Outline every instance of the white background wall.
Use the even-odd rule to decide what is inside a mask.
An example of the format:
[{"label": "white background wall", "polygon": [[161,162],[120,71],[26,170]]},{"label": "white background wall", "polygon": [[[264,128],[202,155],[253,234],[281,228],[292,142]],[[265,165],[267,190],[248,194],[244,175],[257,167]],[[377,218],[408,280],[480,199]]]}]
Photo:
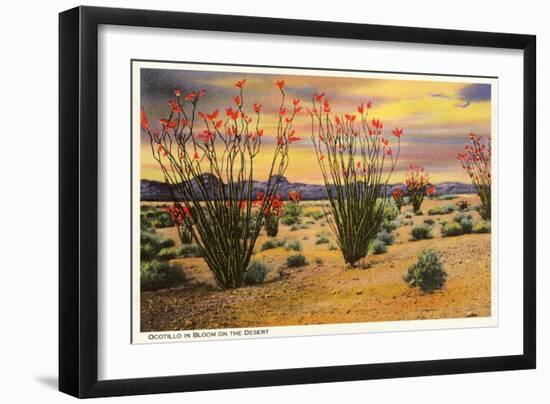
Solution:
[{"label": "white background wall", "polygon": [[[0,84],[0,182],[0,252],[0,401],[8,403],[30,402],[43,403],[69,402],[70,398],[56,391],[57,377],[57,114],[57,13],[80,3],[64,0],[55,2],[19,1],[4,2],[2,6]],[[540,403],[549,401],[550,361],[549,337],[550,275],[545,271],[550,254],[549,215],[545,205],[550,196],[545,177],[550,167],[546,152],[550,147],[550,125],[545,119],[549,109],[550,33],[545,2],[525,0],[520,2],[482,1],[463,0],[454,2],[409,0],[378,2],[343,0],[333,2],[280,0],[272,1],[248,0],[188,2],[160,0],[152,1],[90,1],[88,5],[141,8],[326,20],[426,27],[528,33],[538,36],[538,182],[538,370],[492,373],[255,389],[119,398],[108,401],[149,403],[180,402],[196,403],[233,402],[291,403],[302,402],[328,403],[347,399],[361,402],[454,403],[477,402],[529,402]]]}]

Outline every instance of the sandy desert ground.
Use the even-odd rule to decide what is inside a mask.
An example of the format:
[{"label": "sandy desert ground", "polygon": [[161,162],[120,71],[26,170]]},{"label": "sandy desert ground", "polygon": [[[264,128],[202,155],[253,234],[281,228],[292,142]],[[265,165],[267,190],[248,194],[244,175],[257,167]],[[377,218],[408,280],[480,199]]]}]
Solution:
[{"label": "sandy desert ground", "polygon": [[[472,234],[443,238],[440,232],[440,221],[450,221],[455,214],[427,216],[428,209],[435,206],[453,204],[458,200],[468,200],[473,207],[479,203],[477,196],[463,195],[454,200],[426,200],[422,206],[425,215],[405,219],[404,215],[411,207],[405,206],[399,218],[405,222],[412,221],[415,226],[430,218],[434,220],[433,238],[428,240],[410,241],[410,232],[413,225],[403,225],[394,230],[397,239],[385,254],[367,256],[358,268],[346,268],[340,251],[328,249],[330,245],[335,243],[330,228],[324,219],[314,220],[307,217],[302,218],[307,227],[293,231],[281,223],[277,239],[300,240],[309,265],[297,268],[286,268],[286,258],[294,252],[281,247],[260,252],[259,246],[268,238],[262,230],[253,259],[267,263],[273,268],[263,284],[222,291],[216,286],[203,258],[183,258],[174,260],[186,274],[186,280],[180,287],[141,293],[141,327],[143,332],[156,331],[297,325],[475,317],[491,316],[491,234]],[[443,289],[434,293],[423,293],[417,288],[411,288],[402,280],[408,268],[415,262],[419,253],[425,248],[434,248],[441,252],[442,259],[448,278]],[[179,242],[174,228],[158,229],[159,234]],[[315,244],[320,235],[328,237],[331,243]],[[314,209],[319,203],[304,202],[306,208]],[[472,217],[479,218],[476,210],[471,210]]]}]

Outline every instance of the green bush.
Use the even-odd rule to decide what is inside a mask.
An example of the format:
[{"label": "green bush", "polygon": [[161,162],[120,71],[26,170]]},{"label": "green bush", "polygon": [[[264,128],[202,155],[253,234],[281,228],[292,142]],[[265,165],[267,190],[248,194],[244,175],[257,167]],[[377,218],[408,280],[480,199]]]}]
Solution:
[{"label": "green bush", "polygon": [[473,226],[473,219],[471,214],[465,213],[459,213],[452,219],[457,223],[459,223],[462,228],[463,232],[463,233],[467,234],[472,232]]},{"label": "green bush", "polygon": [[375,239],[372,244],[371,247],[372,253],[376,255],[381,254],[387,252],[387,245],[382,241],[378,239]]},{"label": "green bush", "polygon": [[294,202],[291,202],[284,205],[284,215],[281,220],[284,225],[291,226],[296,224],[300,224],[300,217],[302,213],[302,208],[299,204]]},{"label": "green bush", "polygon": [[266,230],[266,234],[270,237],[273,237],[277,236],[278,232],[279,224],[279,216],[274,214],[267,214],[265,218],[265,223],[264,225]]},{"label": "green bush", "polygon": [[457,201],[455,204],[458,210],[463,211],[467,211],[469,208],[470,203],[468,201],[464,200],[459,200],[461,201]]},{"label": "green bush", "polygon": [[251,262],[245,273],[243,280],[246,285],[252,285],[259,284],[264,282],[268,273],[270,272],[271,268],[267,265],[263,263],[259,262]]},{"label": "green bush", "polygon": [[419,287],[424,292],[430,293],[443,287],[446,281],[447,274],[444,270],[442,263],[440,259],[440,255],[437,251],[430,249],[422,251],[419,255],[417,262],[409,268],[404,280],[408,283],[410,287]]},{"label": "green bush", "polygon": [[180,268],[165,261],[154,259],[152,260],[147,260],[141,261],[140,276],[140,285],[142,291],[150,290],[154,290],[176,286],[184,281],[184,275]]},{"label": "green bush", "polygon": [[415,212],[414,210],[414,215],[417,216],[422,216],[424,213],[420,210],[416,210]]},{"label": "green bush", "polygon": [[288,240],[286,243],[285,247],[287,250],[300,251],[302,250],[302,246],[299,240]]},{"label": "green bush", "polygon": [[303,254],[295,254],[288,257],[287,258],[287,266],[288,268],[305,266],[308,265],[308,262]]},{"label": "green bush", "polygon": [[444,223],[441,228],[441,233],[443,237],[451,237],[460,235],[464,234],[462,226],[458,223],[454,221]]},{"label": "green bush", "polygon": [[480,220],[475,223],[472,230],[473,233],[481,234],[486,233],[490,233],[491,231],[491,226],[489,222],[482,220]]},{"label": "green bush", "polygon": [[397,220],[392,220],[390,221],[385,221],[381,226],[382,229],[387,231],[390,232],[397,229],[397,228],[401,226],[401,221]]},{"label": "green bush", "polygon": [[378,240],[387,245],[392,245],[395,241],[395,236],[390,232],[383,230],[382,231],[378,233],[377,238]]},{"label": "green bush", "polygon": [[435,222],[433,219],[429,218],[425,219],[424,218],[423,223],[425,223],[427,225],[432,226],[436,223]]},{"label": "green bush", "polygon": [[263,243],[260,248],[261,251],[272,249],[279,247],[282,245],[281,243],[285,244],[282,241],[275,238],[270,238]]},{"label": "green bush", "polygon": [[202,257],[202,254],[199,248],[195,245],[182,245],[177,252],[177,255],[180,256],[187,258],[196,257]]},{"label": "green bush", "polygon": [[157,258],[157,257],[161,250],[170,248],[174,246],[174,242],[170,239],[164,238],[157,234],[153,231],[142,231],[140,235],[140,254],[141,260],[151,260]]},{"label": "green bush", "polygon": [[318,238],[315,243],[316,245],[325,244],[329,243],[330,240],[326,237],[324,236],[322,236]]},{"label": "green bush", "polygon": [[419,224],[421,225],[414,226],[411,231],[411,236],[413,240],[417,240],[428,239],[432,238],[432,228],[429,226],[425,224]]},{"label": "green bush", "polygon": [[406,220],[407,219],[410,219],[414,216],[412,214],[408,213],[405,215]]},{"label": "green bush", "polygon": [[455,210],[455,207],[451,205],[445,205],[443,206],[439,206],[433,207],[428,210],[428,215],[442,215],[446,214],[451,213]]},{"label": "green bush", "polygon": [[334,251],[338,250],[338,247],[337,246],[333,244],[329,244],[328,249],[330,251]]},{"label": "green bush", "polygon": [[392,203],[386,203],[384,207],[383,213],[384,221],[386,222],[390,222],[396,219],[399,214],[399,211],[396,206]]}]

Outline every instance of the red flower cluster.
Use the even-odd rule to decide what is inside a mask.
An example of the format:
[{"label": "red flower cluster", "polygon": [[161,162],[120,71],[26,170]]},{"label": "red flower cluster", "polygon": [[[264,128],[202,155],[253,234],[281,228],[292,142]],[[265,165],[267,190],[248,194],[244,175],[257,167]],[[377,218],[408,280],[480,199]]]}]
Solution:
[{"label": "red flower cluster", "polygon": [[183,206],[179,207],[177,206],[173,206],[164,209],[169,215],[170,218],[175,225],[179,225],[183,224],[185,220],[184,216],[188,219],[192,218],[190,212],[188,208]]},{"label": "red flower cluster", "polygon": [[301,193],[298,191],[290,191],[288,194],[288,200],[296,203],[300,202],[301,198]]},{"label": "red flower cluster", "polygon": [[400,212],[402,206],[404,205],[404,191],[400,188],[396,188],[392,191],[391,195],[394,201],[394,202]]},{"label": "red flower cluster", "polygon": [[405,183],[407,187],[407,191],[411,202],[415,211],[419,210],[425,196],[429,195],[428,191],[431,187],[435,193],[435,191],[430,182],[428,173],[425,170],[423,166],[411,164],[406,173]]}]

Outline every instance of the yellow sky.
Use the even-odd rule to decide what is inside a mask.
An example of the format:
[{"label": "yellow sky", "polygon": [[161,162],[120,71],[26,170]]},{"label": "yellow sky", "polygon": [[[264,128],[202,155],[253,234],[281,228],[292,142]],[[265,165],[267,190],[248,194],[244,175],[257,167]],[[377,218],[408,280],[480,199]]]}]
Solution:
[{"label": "yellow sky", "polygon": [[[172,71],[173,86],[181,82],[181,88],[205,88],[208,94],[198,108],[206,113],[218,108],[223,112],[225,107],[231,105],[231,95],[238,94],[234,84],[238,78],[246,78],[244,105],[250,110],[252,102],[260,102],[263,107],[261,126],[265,131],[263,148],[255,163],[259,179],[263,180],[267,174],[267,167],[271,161],[280,95],[274,85],[275,79],[284,79],[288,98],[300,98],[305,109],[310,106],[313,93],[325,92],[335,114],[356,113],[356,106],[362,101],[372,100],[373,106],[368,115],[384,121],[385,136],[395,142],[390,129],[401,126],[404,130],[401,145],[401,156],[396,171],[392,176],[390,183],[403,182],[405,169],[412,163],[424,165],[430,174],[432,182],[455,181],[468,182],[468,178],[456,162],[456,153],[462,150],[472,132],[491,137],[491,112],[490,89],[487,97],[487,85],[470,83],[421,80],[421,76],[414,80],[366,79],[334,77],[286,76],[228,73],[206,74],[202,72]],[[301,141],[292,145],[289,165],[285,175],[291,182],[322,183],[310,138],[310,119],[304,112],[295,119],[295,128]],[[155,126],[158,119],[169,112],[167,101],[173,97],[170,80],[163,80],[164,88],[160,80],[156,86],[153,75],[147,86],[142,86],[142,105],[150,117],[151,126]],[[142,135],[141,162],[141,178],[163,180],[161,172],[152,157],[149,146]]]}]

